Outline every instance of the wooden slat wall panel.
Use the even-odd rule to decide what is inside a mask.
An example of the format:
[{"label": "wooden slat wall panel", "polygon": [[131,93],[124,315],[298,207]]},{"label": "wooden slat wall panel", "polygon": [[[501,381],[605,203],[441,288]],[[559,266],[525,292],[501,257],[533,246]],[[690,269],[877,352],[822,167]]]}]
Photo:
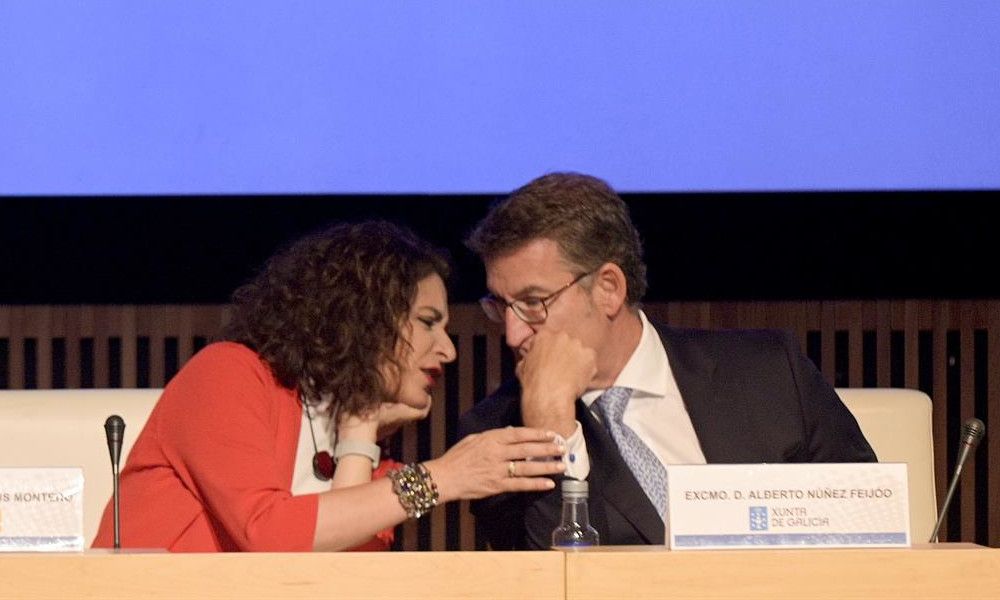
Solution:
[{"label": "wooden slat wall panel", "polygon": [[985,324],[987,332],[988,357],[987,361],[988,385],[987,395],[988,401],[988,414],[985,420],[988,434],[985,439],[986,457],[991,475],[988,482],[988,541],[991,546],[1000,546],[1000,308],[991,303],[984,306],[987,316]]},{"label": "wooden slat wall panel", "polygon": [[11,389],[23,389],[25,375],[23,330],[27,322],[24,307],[13,307],[9,313],[11,321],[7,329],[9,333],[8,343],[9,353],[9,384]]},{"label": "wooden slat wall panel", "polygon": [[37,387],[41,389],[51,389],[52,385],[51,368],[51,341],[53,336],[52,325],[52,307],[39,306],[28,308],[28,317],[38,323],[37,333],[33,333],[29,336],[35,340],[35,354],[34,361],[36,366],[35,377]]},{"label": "wooden slat wall panel", "polygon": [[[459,343],[456,347],[459,377],[457,410],[460,414],[472,408],[474,401],[473,353],[472,351],[474,340],[471,327],[467,326],[462,328],[462,333],[458,337]],[[460,519],[461,547],[466,548],[474,547],[475,539],[474,520],[470,511],[468,502],[463,502],[460,511]]]},{"label": "wooden slat wall panel", "polygon": [[888,302],[877,303],[876,313],[877,317],[876,324],[876,342],[877,352],[876,367],[878,387],[886,387],[890,386],[890,336],[892,324],[891,315],[891,304]]},{"label": "wooden slat wall panel", "polygon": [[837,302],[835,309],[835,319],[839,329],[846,330],[848,337],[848,367],[845,381],[837,382],[837,386],[850,387],[861,387],[863,362],[862,351],[862,339],[864,307],[863,302],[859,307],[857,303]]},{"label": "wooden slat wall panel", "polygon": [[[956,311],[958,333],[960,337],[960,349],[959,376],[960,394],[959,403],[960,407],[959,420],[963,422],[975,414],[973,382],[974,378],[973,341],[974,317],[973,312],[975,307],[971,306],[958,307]],[[976,477],[963,477],[961,483],[961,495],[959,499],[959,507],[963,515],[975,514],[975,497]],[[975,521],[971,519],[962,519],[961,535],[962,539],[975,540]],[[976,472],[975,466],[977,453],[971,457],[965,467],[972,473]]]},{"label": "wooden slat wall panel", "polygon": [[[935,308],[935,317],[933,325],[933,383],[931,395],[933,402],[933,423],[935,471],[935,482],[938,493],[939,507],[943,497],[942,491],[947,490],[949,473],[948,466],[947,388],[948,362],[947,336],[949,315],[946,303],[939,303]],[[939,540],[951,539],[946,521],[940,531]]]},{"label": "wooden slat wall panel", "polygon": [[108,357],[110,351],[109,338],[113,332],[110,316],[104,307],[82,307],[81,310],[85,311],[85,319],[89,321],[91,326],[87,334],[94,339],[94,362],[93,366],[94,372],[94,386],[98,388],[105,388],[110,387],[110,368]]},{"label": "wooden slat wall panel", "polygon": [[[447,410],[431,410],[429,417],[431,431],[430,456],[439,456],[446,451],[446,418]],[[446,550],[447,514],[442,507],[434,512],[431,522],[431,548]],[[434,390],[433,406],[439,407],[446,406],[443,389],[439,387]]]},{"label": "wooden slat wall panel", "polygon": [[81,365],[81,323],[84,313],[64,310],[60,312],[64,326],[63,333],[66,347],[65,366],[65,387],[72,389],[81,388],[81,369],[72,367],[70,365]]},{"label": "wooden slat wall panel", "polygon": [[[947,522],[940,538],[952,541],[986,541],[1000,547],[1000,300],[948,301],[904,300],[826,301],[690,302],[653,303],[644,307],[649,316],[678,326],[714,328],[782,328],[794,331],[804,349],[810,335],[818,336],[821,372],[833,384],[860,387],[865,373],[873,373],[876,386],[887,387],[893,384],[894,341],[902,336],[902,382],[917,389],[926,378],[934,404],[935,468],[940,501],[945,493],[958,432],[954,426],[976,413],[976,398],[986,394],[986,414],[976,414],[988,424],[985,444],[965,468],[957,509],[961,516],[961,531],[948,531]],[[8,348],[3,380],[9,388],[49,387],[60,380],[69,389],[82,386],[82,341],[92,345],[92,385],[134,387],[140,379],[157,388],[166,383],[166,341],[176,339],[176,367],[180,367],[196,350],[196,337],[211,342],[227,317],[226,305],[68,306],[0,306],[0,337]],[[487,322],[476,304],[452,305],[449,329],[459,350],[459,359],[449,375],[459,379],[435,394],[435,409],[420,431],[429,436],[429,455],[439,455],[446,447],[455,415],[471,408],[482,390],[494,390],[501,382],[504,350],[502,329]],[[443,509],[434,510],[428,524],[409,523],[400,528],[401,548],[445,550],[450,528],[459,527],[459,543],[464,550],[475,547],[474,523],[465,502],[454,519]],[[406,427],[398,436],[403,461],[424,460],[418,428]],[[54,339],[65,346],[65,364],[53,360]],[[977,331],[986,356],[977,358],[986,375],[976,371]],[[920,339],[929,344],[929,364],[921,364]],[[873,355],[865,356],[864,335],[874,337]],[[139,352],[139,338],[148,339],[148,361]],[[957,352],[949,352],[949,334],[957,337]],[[976,493],[988,495],[985,509],[976,498]],[[837,342],[838,331],[847,336],[846,347]],[[32,340],[35,351],[26,355],[26,340]],[[987,460],[988,470],[975,467]],[[112,381],[117,368],[121,378]]]}]

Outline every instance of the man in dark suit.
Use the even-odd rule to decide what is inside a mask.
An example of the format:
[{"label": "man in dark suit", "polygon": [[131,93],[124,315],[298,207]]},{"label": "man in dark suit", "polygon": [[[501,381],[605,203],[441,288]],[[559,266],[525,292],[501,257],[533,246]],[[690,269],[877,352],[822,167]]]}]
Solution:
[{"label": "man in dark suit", "polygon": [[[795,462],[856,462],[877,460],[851,414],[787,332],[758,330],[684,330],[649,321],[638,305],[647,287],[640,240],[623,202],[606,183],[593,177],[571,173],[552,173],[528,183],[492,209],[466,241],[485,263],[489,293],[481,302],[488,317],[505,325],[506,341],[517,356],[516,378],[460,417],[459,436],[497,427],[522,424],[555,431],[566,443],[566,476],[590,481],[590,517],[604,545],[665,543],[665,464]],[[546,493],[497,496],[472,503],[478,525],[494,549],[547,548],[560,516],[561,496],[558,489]],[[508,465],[511,476],[517,476],[519,460]]]}]

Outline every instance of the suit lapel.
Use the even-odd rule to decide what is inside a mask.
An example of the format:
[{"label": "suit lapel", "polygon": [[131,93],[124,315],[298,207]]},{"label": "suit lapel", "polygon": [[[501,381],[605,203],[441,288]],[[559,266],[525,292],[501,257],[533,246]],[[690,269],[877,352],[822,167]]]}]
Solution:
[{"label": "suit lapel", "polygon": [[[627,465],[621,457],[615,444],[602,424],[598,422],[583,402],[577,400],[577,417],[583,429],[591,464],[591,470],[589,476],[591,495],[599,494],[604,501],[616,510],[635,528],[648,544],[664,544],[664,523]],[[610,534],[606,515],[598,513],[594,515],[595,526],[606,535]]]},{"label": "suit lapel", "polygon": [[671,369],[707,463],[724,463],[741,462],[738,449],[746,446],[745,441],[737,441],[745,431],[746,416],[742,407],[734,405],[719,396],[715,379],[718,366],[717,358],[705,343],[700,343],[694,332],[656,325],[668,357]]}]

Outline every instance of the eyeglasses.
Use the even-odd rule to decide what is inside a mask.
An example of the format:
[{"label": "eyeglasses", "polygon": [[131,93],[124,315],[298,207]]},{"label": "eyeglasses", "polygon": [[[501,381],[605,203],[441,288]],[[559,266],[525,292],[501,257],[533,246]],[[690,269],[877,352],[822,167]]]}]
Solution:
[{"label": "eyeglasses", "polygon": [[547,296],[542,298],[531,297],[523,299],[519,299],[508,302],[489,294],[480,299],[479,302],[487,317],[493,322],[504,323],[504,314],[507,308],[511,308],[515,315],[525,323],[534,325],[543,323],[547,320],[548,308],[557,298],[560,294],[593,272],[588,272],[579,275],[570,282]]}]

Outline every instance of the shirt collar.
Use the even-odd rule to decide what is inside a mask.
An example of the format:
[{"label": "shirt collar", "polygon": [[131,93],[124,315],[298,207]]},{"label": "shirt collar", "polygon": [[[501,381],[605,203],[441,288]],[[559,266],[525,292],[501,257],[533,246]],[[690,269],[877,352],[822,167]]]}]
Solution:
[{"label": "shirt collar", "polygon": [[[640,310],[639,315],[642,325],[642,331],[639,343],[614,382],[613,386],[632,388],[634,396],[641,395],[663,397],[667,395],[672,378],[665,349],[658,333],[648,320],[644,312]],[[597,389],[585,392],[582,396],[583,402],[589,407],[606,389]],[[668,364],[668,368],[664,369],[663,364]]]}]

